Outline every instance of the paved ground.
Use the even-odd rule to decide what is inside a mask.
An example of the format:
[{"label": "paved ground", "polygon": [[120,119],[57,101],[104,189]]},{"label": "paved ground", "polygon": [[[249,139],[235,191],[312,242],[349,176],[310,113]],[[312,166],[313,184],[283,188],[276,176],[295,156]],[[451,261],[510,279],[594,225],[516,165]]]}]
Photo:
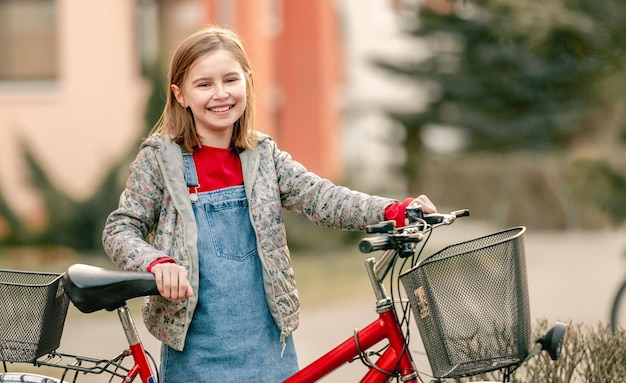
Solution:
[{"label": "paved ground", "polygon": [[[626,269],[621,256],[626,246],[626,235],[622,232],[600,232],[537,233],[528,232],[525,239],[532,318],[547,318],[550,322],[559,321],[584,322],[594,326],[598,321],[606,321],[612,296],[621,279],[626,276]],[[351,335],[355,327],[363,327],[375,318],[374,300],[365,293],[360,296],[330,303],[325,306],[303,307],[301,328],[295,334],[301,365],[307,364]],[[61,351],[81,353],[85,352],[95,356],[109,356],[115,353],[124,341],[121,330],[117,329],[117,319],[115,313],[99,313],[86,320],[83,314],[71,315],[66,325]],[[451,234],[449,243],[491,233],[491,229],[478,225],[466,226],[459,223],[449,229]],[[363,371],[359,361],[354,363],[322,380],[326,383],[356,382]],[[420,353],[423,349],[414,330],[412,348],[417,354],[417,364],[421,370],[428,371],[429,367],[424,355]],[[142,324],[138,323],[146,347],[158,356],[158,345],[145,331]],[[138,315],[136,321],[141,322]]]}]

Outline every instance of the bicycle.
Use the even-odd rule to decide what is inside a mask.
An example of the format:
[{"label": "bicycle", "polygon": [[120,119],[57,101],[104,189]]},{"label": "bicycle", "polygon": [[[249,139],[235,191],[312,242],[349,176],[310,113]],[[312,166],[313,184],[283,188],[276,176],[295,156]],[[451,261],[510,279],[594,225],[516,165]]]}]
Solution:
[{"label": "bicycle", "polygon": [[[518,227],[447,247],[421,260],[421,253],[434,228],[454,223],[457,218],[469,216],[468,209],[447,213],[424,214],[420,206],[408,206],[407,211],[408,226],[397,228],[392,220],[368,227],[366,233],[375,235],[359,241],[359,249],[364,253],[382,251],[381,257],[366,259],[365,265],[376,299],[378,318],[334,348],[289,378],[283,383],[312,383],[318,381],[347,363],[359,360],[365,365],[365,374],[360,381],[364,383],[382,383],[394,380],[411,383],[423,382],[411,356],[409,326],[411,315],[415,317],[431,367],[433,377],[436,382],[501,370],[504,382],[510,382],[511,374],[522,364],[542,351],[547,351],[553,361],[559,358],[566,326],[559,322],[533,344],[530,339],[530,326],[523,241],[524,227]],[[0,382],[60,383],[73,372],[73,382],[79,374],[108,373],[130,383],[139,375],[142,383],[158,382],[155,364],[143,347],[126,305],[127,300],[145,295],[158,294],[153,275],[148,273],[114,271],[78,264],[70,266],[62,276],[54,276],[46,295],[55,297],[55,315],[44,315],[43,325],[56,321],[55,328],[61,327],[69,299],[82,312],[89,313],[104,309],[117,311],[130,347],[112,360],[96,360],[86,357],[57,353],[60,335],[44,345],[41,339],[37,339],[37,351],[7,359],[8,350],[14,351],[23,339],[11,339],[8,346],[4,334],[0,333],[0,356],[3,360],[5,373],[0,375]],[[7,372],[6,360],[59,368],[64,371],[60,380],[39,375]],[[459,278],[479,293],[476,300],[466,296],[461,302],[450,302],[449,289],[459,295]],[[133,363],[131,368],[122,368],[119,360],[132,355]],[[76,362],[62,365],[57,361],[68,357]],[[389,280],[390,294],[385,289],[385,280]],[[404,286],[406,297],[401,293],[400,284]],[[371,349],[382,342],[378,350]]]},{"label": "bicycle", "polygon": [[623,331],[626,329],[624,327],[625,323],[624,323],[626,316],[626,302],[623,301],[626,300],[626,279],[624,279],[621,284],[614,297],[611,305],[610,316],[610,327],[612,334],[617,334],[620,330]]}]

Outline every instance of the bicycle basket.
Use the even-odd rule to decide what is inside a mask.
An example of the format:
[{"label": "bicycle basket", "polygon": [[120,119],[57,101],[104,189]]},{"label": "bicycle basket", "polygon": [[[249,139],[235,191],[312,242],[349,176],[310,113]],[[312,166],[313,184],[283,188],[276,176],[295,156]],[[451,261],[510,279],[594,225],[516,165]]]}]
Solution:
[{"label": "bicycle basket", "polygon": [[64,293],[61,281],[61,275],[55,274],[6,270],[0,270],[0,360],[14,362],[30,362],[58,348],[60,343],[69,303],[69,299]]},{"label": "bicycle basket", "polygon": [[530,313],[523,236],[526,227],[517,227],[486,236],[449,246],[428,257],[400,276],[421,336],[435,378],[456,378],[478,374],[520,364],[527,355],[531,346]]}]

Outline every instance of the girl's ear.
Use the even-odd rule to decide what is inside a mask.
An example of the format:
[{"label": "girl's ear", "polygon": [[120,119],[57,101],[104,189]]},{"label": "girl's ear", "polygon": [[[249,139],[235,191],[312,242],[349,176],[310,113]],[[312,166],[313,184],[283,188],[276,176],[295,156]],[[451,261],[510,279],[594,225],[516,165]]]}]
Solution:
[{"label": "girl's ear", "polygon": [[175,84],[171,84],[170,87],[170,88],[179,104],[184,108],[186,107],[184,102],[184,98],[181,90],[179,86]]}]

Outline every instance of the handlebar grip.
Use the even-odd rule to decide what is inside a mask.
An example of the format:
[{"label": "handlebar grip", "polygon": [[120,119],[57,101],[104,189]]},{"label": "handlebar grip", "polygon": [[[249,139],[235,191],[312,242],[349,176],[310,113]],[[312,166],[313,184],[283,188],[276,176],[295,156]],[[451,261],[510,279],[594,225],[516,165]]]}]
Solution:
[{"label": "handlebar grip", "polygon": [[463,210],[459,210],[452,212],[453,215],[458,218],[461,217],[466,217],[470,216],[470,212],[469,209],[461,209]]},{"label": "handlebar grip", "polygon": [[369,253],[375,251],[381,250],[385,250],[390,248],[391,242],[388,236],[382,235],[381,236],[366,238],[362,239],[359,243],[359,250],[363,253]]}]

